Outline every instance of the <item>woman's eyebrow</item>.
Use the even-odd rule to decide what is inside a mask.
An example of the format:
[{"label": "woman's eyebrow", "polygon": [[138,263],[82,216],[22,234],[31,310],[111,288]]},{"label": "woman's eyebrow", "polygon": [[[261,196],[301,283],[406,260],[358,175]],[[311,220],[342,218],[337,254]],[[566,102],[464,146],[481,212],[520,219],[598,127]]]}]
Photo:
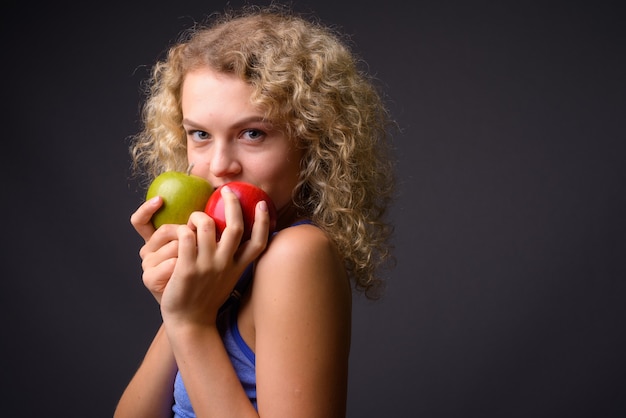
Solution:
[{"label": "woman's eyebrow", "polygon": [[[252,115],[254,116],[248,116],[234,122],[230,127],[237,127],[244,126],[250,123],[260,123],[268,125],[273,125],[273,123],[267,119],[262,116]],[[188,118],[183,118],[182,123],[184,125],[200,128],[204,125],[194,121]]]}]

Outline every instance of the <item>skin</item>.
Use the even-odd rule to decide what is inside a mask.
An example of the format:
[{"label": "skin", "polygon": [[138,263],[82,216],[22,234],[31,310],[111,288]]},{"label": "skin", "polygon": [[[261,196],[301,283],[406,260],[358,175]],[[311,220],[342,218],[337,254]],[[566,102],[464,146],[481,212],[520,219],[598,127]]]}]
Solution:
[{"label": "skin", "polygon": [[[144,284],[160,304],[163,321],[141,365],[120,399],[115,417],[171,417],[172,387],[176,371],[180,370],[197,417],[345,417],[351,314],[351,291],[342,261],[333,245],[321,229],[309,224],[285,228],[297,220],[291,205],[291,193],[297,182],[301,152],[250,103],[251,87],[238,79],[203,68],[187,74],[182,93],[183,126],[187,135],[188,160],[194,164],[194,174],[204,177],[216,187],[229,181],[245,181],[258,185],[268,193],[278,208],[280,231],[268,246],[269,215],[263,201],[258,205],[251,239],[239,246],[243,225],[240,206],[235,195],[226,188],[222,193],[225,200],[227,225],[219,243],[215,239],[215,227],[212,219],[202,212],[192,214],[187,225],[165,225],[155,231],[149,219],[163,202],[159,197],[143,203],[131,217],[132,224],[146,242],[140,251]],[[254,260],[256,264],[254,280],[243,300],[238,319],[240,334],[256,355],[258,414],[249,402],[229,360],[216,327],[217,310],[226,299],[245,267]]]}]

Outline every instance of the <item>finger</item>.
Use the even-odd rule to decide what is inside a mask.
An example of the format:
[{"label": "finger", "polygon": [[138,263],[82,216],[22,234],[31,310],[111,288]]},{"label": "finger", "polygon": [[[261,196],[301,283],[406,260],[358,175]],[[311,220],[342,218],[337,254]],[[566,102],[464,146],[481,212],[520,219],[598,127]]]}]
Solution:
[{"label": "finger", "polygon": [[142,277],[143,282],[146,288],[150,290],[153,293],[162,293],[164,290],[172,274],[177,262],[176,258],[169,258],[152,268],[144,270]]},{"label": "finger", "polygon": [[203,212],[193,212],[190,216],[188,226],[192,227],[196,232],[197,248],[197,255],[198,263],[206,262],[210,260],[210,255],[214,253],[217,246],[216,231],[215,222],[210,216]]},{"label": "finger", "polygon": [[270,230],[270,218],[266,201],[259,201],[255,208],[255,217],[250,240],[246,242],[240,247],[240,251],[237,256],[239,262],[246,265],[255,259],[264,251],[267,246]]},{"label": "finger", "polygon": [[240,203],[234,192],[227,186],[222,186],[221,193],[224,203],[224,207],[226,222],[226,226],[220,238],[220,247],[233,252],[240,244],[244,229],[244,225],[242,211]]},{"label": "finger", "polygon": [[142,269],[146,270],[155,266],[167,259],[174,258],[178,256],[178,240],[176,239],[168,242],[164,245],[155,251],[151,251],[147,249],[147,245],[143,247],[140,251],[140,255],[142,260]]},{"label": "finger", "polygon": [[145,243],[140,252],[142,259],[149,253],[158,251],[161,248],[165,246],[169,243],[177,240],[177,231],[178,225],[168,224],[164,224],[153,233]]},{"label": "finger", "polygon": [[267,242],[270,231],[270,217],[268,209],[268,205],[266,201],[261,201],[256,204],[255,210],[255,217],[250,240],[258,244],[263,244],[263,247]]},{"label": "finger", "polygon": [[131,215],[130,222],[141,237],[147,242],[155,231],[155,229],[151,221],[153,214],[163,205],[163,199],[159,195],[141,204],[138,209]]},{"label": "finger", "polygon": [[177,227],[178,247],[178,259],[177,266],[181,265],[180,269],[188,268],[192,268],[191,266],[195,265],[197,257],[197,244],[196,233],[187,225],[181,225]]}]

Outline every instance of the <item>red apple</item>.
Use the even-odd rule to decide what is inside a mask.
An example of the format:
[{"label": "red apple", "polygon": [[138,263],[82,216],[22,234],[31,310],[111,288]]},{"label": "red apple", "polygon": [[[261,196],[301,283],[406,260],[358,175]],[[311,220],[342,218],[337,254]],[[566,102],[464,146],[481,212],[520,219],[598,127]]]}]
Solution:
[{"label": "red apple", "polygon": [[206,203],[213,191],[213,186],[206,180],[200,177],[187,173],[172,171],[168,171],[157,176],[149,186],[146,196],[146,201],[155,196],[161,196],[163,200],[163,204],[152,217],[152,222],[155,228],[159,228],[162,224],[186,224],[192,212],[197,211],[202,211],[205,207]]},{"label": "red apple", "polygon": [[[267,203],[270,220],[270,233],[274,231],[276,227],[276,220],[277,216],[276,209],[268,194],[258,187],[246,182],[228,182],[228,186],[238,198],[241,206],[244,224],[244,232],[242,238],[242,242],[250,239],[255,216],[255,209],[258,202],[263,201]],[[216,189],[209,199],[205,208],[205,212],[215,220],[218,240],[226,226],[224,202],[221,195],[222,185]]]}]

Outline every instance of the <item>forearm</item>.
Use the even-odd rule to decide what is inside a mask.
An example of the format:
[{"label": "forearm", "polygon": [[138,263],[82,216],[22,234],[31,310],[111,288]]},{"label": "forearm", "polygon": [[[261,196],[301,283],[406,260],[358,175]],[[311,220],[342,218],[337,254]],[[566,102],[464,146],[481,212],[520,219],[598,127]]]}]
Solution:
[{"label": "forearm", "polygon": [[226,351],[217,328],[212,327],[189,326],[167,329],[167,331],[180,372],[195,412],[198,417],[218,417],[222,418],[233,417],[241,418],[246,417],[259,417],[247,396],[237,376]]},{"label": "forearm", "polygon": [[115,412],[114,418],[131,417],[135,418],[148,417],[154,418],[159,417],[172,417],[173,385],[177,369],[176,364],[164,327],[161,326],[151,344],[141,365],[122,395]]}]

